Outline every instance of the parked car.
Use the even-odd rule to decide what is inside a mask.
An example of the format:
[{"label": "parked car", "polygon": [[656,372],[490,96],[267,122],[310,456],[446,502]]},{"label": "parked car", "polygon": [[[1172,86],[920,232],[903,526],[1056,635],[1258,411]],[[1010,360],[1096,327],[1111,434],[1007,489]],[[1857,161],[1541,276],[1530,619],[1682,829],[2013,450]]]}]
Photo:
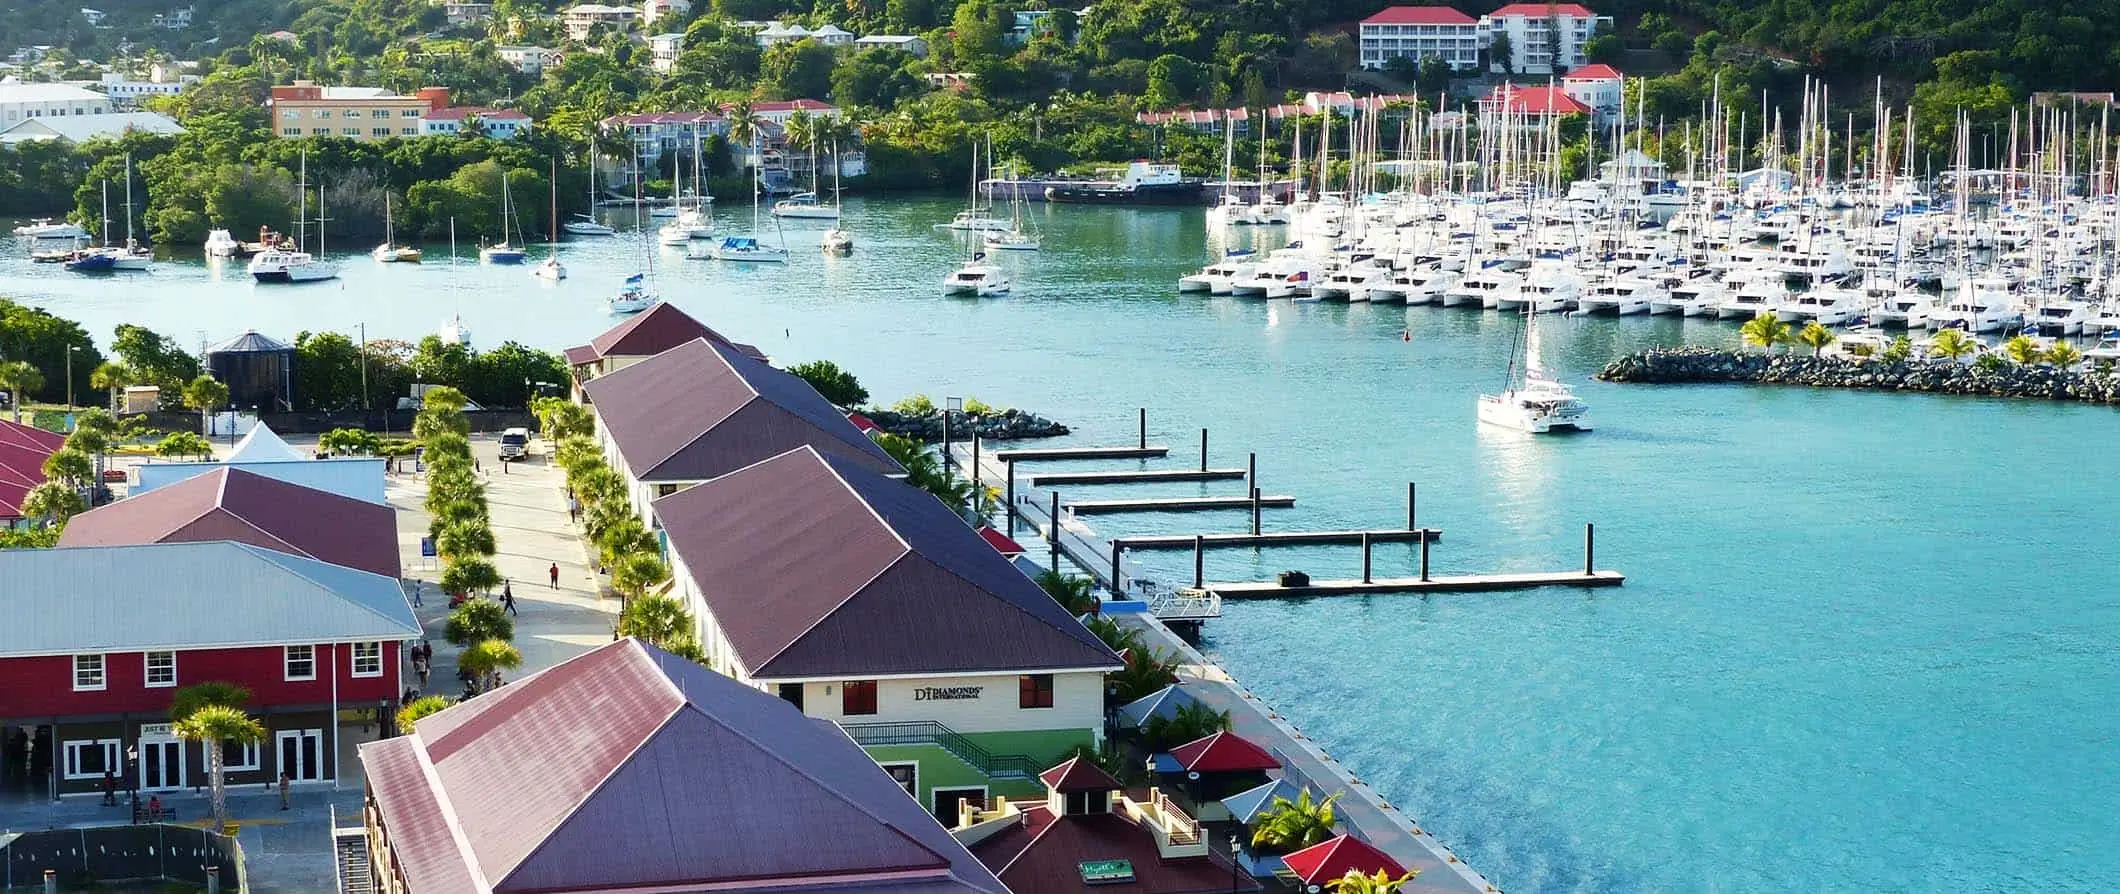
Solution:
[{"label": "parked car", "polygon": [[503,430],[500,437],[499,456],[504,461],[527,457],[530,434],[527,428],[516,427]]}]

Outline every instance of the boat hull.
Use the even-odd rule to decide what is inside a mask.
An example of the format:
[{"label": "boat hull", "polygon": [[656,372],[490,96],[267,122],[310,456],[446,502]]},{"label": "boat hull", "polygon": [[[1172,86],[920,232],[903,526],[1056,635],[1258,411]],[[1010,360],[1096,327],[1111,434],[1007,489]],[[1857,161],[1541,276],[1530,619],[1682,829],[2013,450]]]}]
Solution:
[{"label": "boat hull", "polygon": [[1061,186],[1048,187],[1045,192],[1046,201],[1071,204],[1131,205],[1196,205],[1205,203],[1206,192],[1199,181],[1173,184],[1140,185],[1131,188],[1105,185]]}]

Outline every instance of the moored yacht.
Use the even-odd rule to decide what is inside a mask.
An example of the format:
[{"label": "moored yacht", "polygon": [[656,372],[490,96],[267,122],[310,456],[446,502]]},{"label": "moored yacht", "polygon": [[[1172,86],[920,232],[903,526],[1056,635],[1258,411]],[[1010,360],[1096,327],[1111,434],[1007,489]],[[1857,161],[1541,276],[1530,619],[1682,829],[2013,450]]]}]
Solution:
[{"label": "moored yacht", "polygon": [[1229,294],[1235,282],[1250,278],[1256,271],[1257,265],[1249,261],[1225,258],[1179,280],[1179,292],[1203,291],[1213,294]]},{"label": "moored yacht", "polygon": [[1007,295],[1011,289],[1011,281],[1004,270],[984,263],[983,255],[976,255],[972,261],[946,275],[942,283],[945,295],[972,295],[982,297]]}]

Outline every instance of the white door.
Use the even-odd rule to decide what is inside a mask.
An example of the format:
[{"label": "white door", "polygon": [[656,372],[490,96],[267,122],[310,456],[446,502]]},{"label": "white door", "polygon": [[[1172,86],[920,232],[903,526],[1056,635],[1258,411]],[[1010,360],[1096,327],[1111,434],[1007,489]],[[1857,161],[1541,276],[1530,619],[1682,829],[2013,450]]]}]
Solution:
[{"label": "white door", "polygon": [[164,791],[185,788],[186,778],[183,743],[174,739],[142,739],[139,744],[139,788],[144,791]]},{"label": "white door", "polygon": [[279,771],[289,775],[295,783],[323,780],[324,764],[321,729],[279,731],[276,735]]}]

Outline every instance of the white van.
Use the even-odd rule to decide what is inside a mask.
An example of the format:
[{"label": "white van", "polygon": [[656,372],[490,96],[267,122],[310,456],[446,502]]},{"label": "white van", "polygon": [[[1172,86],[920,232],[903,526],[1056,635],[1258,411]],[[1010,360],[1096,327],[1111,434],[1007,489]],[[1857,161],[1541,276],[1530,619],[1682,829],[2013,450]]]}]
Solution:
[{"label": "white van", "polygon": [[527,428],[515,427],[506,429],[501,433],[499,445],[499,456],[504,461],[527,457],[530,434]]}]

